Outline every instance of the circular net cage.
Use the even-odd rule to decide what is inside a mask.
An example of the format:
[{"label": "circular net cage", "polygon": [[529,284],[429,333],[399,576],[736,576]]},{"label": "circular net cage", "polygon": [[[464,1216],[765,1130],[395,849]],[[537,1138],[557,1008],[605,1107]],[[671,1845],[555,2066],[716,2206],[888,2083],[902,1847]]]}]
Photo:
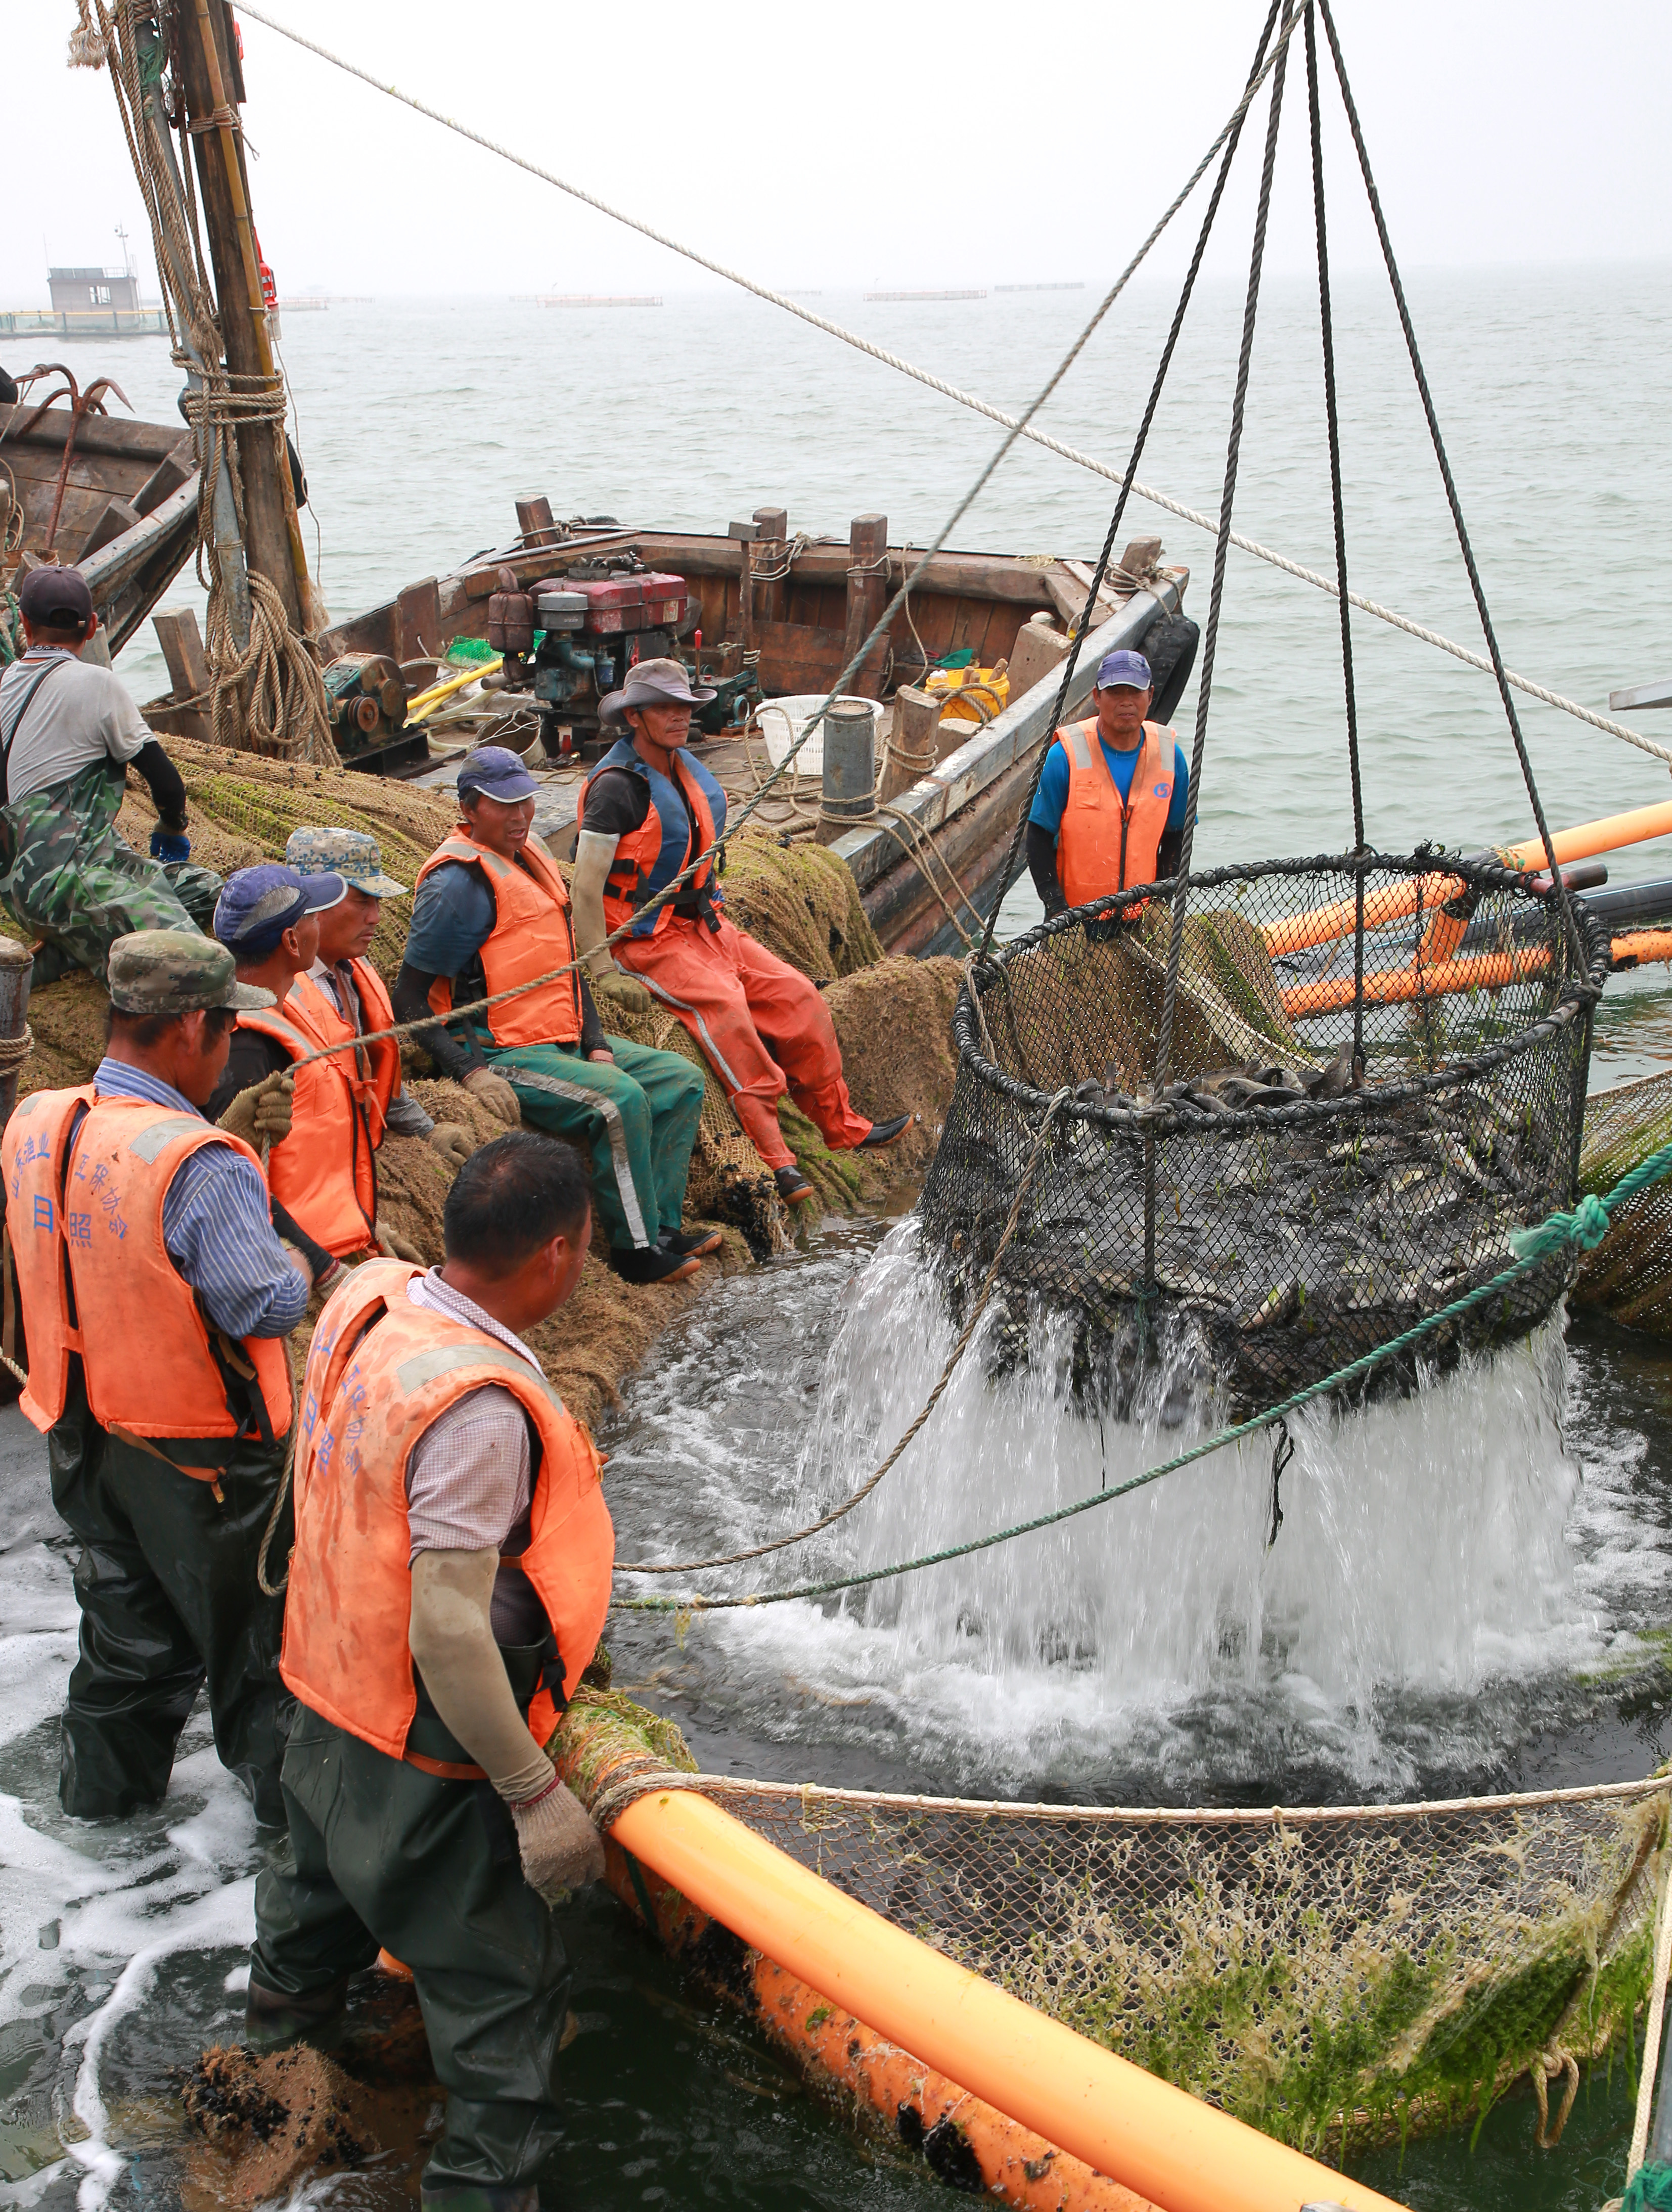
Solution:
[{"label": "circular net cage", "polygon": [[[954,1097],[920,1205],[925,1242],[957,1313],[967,1308],[1002,1246],[985,1350],[991,1373],[1065,1354],[1072,1392],[1088,1410],[1123,1414],[1213,1389],[1237,1417],[1263,1410],[1400,1335],[1513,1265],[1510,1235],[1574,1202],[1594,1006],[1608,969],[1607,939],[1577,901],[1570,932],[1554,895],[1499,866],[1421,851],[1405,858],[1318,858],[1226,868],[1191,878],[1164,1068],[1162,1060],[1171,887],[1141,887],[1056,917],[974,966],[953,1021],[961,1063]],[[1567,1289],[1574,1263],[1558,1254],[1423,1340],[1420,1360],[1431,1367],[1528,1333]],[[1410,1386],[1415,1354],[1383,1362],[1359,1389]]]}]

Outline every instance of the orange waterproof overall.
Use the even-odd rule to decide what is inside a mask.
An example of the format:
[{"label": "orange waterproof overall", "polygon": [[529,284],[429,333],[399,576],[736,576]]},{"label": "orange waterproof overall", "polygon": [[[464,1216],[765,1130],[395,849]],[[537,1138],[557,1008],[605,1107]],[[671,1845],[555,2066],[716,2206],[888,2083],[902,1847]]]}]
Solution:
[{"label": "orange waterproof overall", "polygon": [[[691,833],[677,798],[624,739],[594,769],[625,769],[647,781],[651,799],[644,823],[620,839],[603,902],[608,931],[638,923],[611,948],[617,963],[640,978],[692,1035],[729,1096],[742,1127],[766,1165],[774,1170],[793,1164],[775,1115],[776,1101],[787,1093],[817,1127],[832,1150],[852,1149],[866,1138],[872,1124],[851,1108],[832,1018],[815,984],[725,919],[718,884],[702,882],[708,911],[696,918],[675,914],[672,900],[643,915],[644,901],[684,869],[691,859]],[[681,753],[672,764],[702,849],[714,841],[716,805],[723,822],[723,794],[701,763]]]}]

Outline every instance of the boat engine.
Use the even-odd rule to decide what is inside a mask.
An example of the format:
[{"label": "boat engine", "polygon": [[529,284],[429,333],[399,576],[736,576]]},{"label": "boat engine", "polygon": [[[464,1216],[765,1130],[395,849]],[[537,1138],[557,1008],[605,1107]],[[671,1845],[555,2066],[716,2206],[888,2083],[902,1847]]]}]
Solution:
[{"label": "boat engine", "polygon": [[[686,580],[676,574],[646,569],[629,551],[575,562],[567,571],[543,578],[525,591],[508,566],[499,572],[500,590],[489,598],[487,636],[490,647],[503,655],[502,686],[508,692],[531,691],[538,712],[542,745],[549,758],[596,758],[619,732],[599,731],[598,702],[622,684],[635,662],[659,658],[679,659],[696,681],[696,656],[682,654],[679,641],[696,620],[696,604]],[[738,717],[736,678],[697,719],[708,734]],[[751,668],[745,678],[755,698],[759,696]]]}]

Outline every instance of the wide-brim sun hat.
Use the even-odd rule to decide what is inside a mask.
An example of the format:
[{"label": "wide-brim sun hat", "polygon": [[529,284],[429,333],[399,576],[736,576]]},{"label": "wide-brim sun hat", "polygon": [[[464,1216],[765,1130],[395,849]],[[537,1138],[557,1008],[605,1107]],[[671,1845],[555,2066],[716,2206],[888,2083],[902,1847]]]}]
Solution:
[{"label": "wide-brim sun hat", "polygon": [[712,702],[717,695],[714,689],[691,686],[684,665],[675,659],[662,658],[639,662],[629,671],[624,685],[599,701],[599,720],[618,720],[629,708],[673,704],[697,707]]}]

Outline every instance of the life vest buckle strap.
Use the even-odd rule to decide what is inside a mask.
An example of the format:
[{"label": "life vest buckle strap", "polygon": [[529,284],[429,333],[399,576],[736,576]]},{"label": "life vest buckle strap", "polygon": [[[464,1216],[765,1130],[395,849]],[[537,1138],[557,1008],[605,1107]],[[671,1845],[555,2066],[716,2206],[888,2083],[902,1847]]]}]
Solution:
[{"label": "life vest buckle strap", "polygon": [[432,1778],[447,1781],[477,1783],[487,1780],[485,1771],[478,1765],[472,1762],[441,1760],[408,1749],[402,1753],[402,1760]]}]

